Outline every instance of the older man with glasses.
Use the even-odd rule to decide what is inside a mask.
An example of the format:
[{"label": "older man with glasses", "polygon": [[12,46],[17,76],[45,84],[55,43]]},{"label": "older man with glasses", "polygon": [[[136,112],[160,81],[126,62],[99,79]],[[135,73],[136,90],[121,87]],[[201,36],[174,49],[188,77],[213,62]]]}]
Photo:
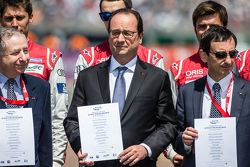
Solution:
[{"label": "older man with glasses", "polygon": [[[176,117],[173,104],[169,78],[167,73],[161,69],[144,62],[140,58],[137,54],[139,46],[143,37],[143,22],[138,12],[134,10],[124,8],[114,12],[111,17],[108,27],[109,36],[108,40],[112,55],[109,60],[92,67],[86,70],[81,71],[76,83],[72,101],[68,114],[64,122],[65,130],[70,143],[79,160],[80,165],[100,167],[115,167],[122,166],[126,167],[130,166],[145,167],[156,167],[156,161],[161,152],[174,140],[177,134],[176,127]],[[85,159],[87,157],[86,148],[81,148],[79,126],[77,111],[77,107],[98,104],[110,103],[118,102],[119,106],[120,117],[123,145],[124,149],[114,160],[100,161],[93,162]]]}]

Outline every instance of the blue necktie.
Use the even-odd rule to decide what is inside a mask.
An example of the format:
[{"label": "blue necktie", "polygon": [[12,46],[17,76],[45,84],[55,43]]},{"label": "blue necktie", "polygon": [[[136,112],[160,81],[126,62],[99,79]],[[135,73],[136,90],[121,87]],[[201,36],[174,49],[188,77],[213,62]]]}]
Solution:
[{"label": "blue necktie", "polygon": [[[17,82],[13,79],[8,79],[7,84],[8,88],[7,89],[7,99],[16,100],[17,100],[16,93],[15,95],[14,88],[14,84]],[[7,102],[7,106],[5,107],[10,108],[17,108],[17,105],[9,104]]]},{"label": "blue necktie", "polygon": [[[219,103],[217,104],[221,105],[221,98],[220,91],[221,87],[220,87],[219,83],[215,83],[212,88],[214,92],[214,99]],[[220,118],[221,116],[220,112],[219,112],[215,106],[213,104],[212,102],[210,114],[210,118]]]},{"label": "blue necktie", "polygon": [[115,103],[113,102],[118,102],[119,106],[119,109],[120,115],[122,111],[124,106],[126,93],[126,85],[124,77],[124,74],[127,69],[127,67],[118,67],[117,70],[118,70],[118,74],[116,80],[114,90],[112,102]]}]

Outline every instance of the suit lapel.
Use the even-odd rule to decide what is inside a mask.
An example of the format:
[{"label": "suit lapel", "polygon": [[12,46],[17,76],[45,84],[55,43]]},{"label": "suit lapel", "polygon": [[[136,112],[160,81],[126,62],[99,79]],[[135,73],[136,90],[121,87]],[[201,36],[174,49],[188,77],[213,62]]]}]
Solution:
[{"label": "suit lapel", "polygon": [[147,74],[146,67],[142,61],[138,59],[135,70],[130,86],[125,103],[121,116],[121,120],[122,120],[128,111],[129,108],[132,102],[136,96],[141,86],[142,85]]},{"label": "suit lapel", "polygon": [[102,64],[101,65],[98,71],[97,72],[98,80],[100,88],[101,93],[103,100],[104,103],[109,103],[111,102],[110,97],[109,79],[109,67],[108,69],[110,62],[110,58],[109,60],[105,62]]},{"label": "suit lapel", "polygon": [[245,83],[237,77],[235,77],[233,89],[232,99],[231,106],[231,111],[230,116],[235,117],[236,117],[236,122],[238,122],[238,119],[241,112],[242,111],[243,103],[246,93],[244,89],[244,85]]},{"label": "suit lapel", "polygon": [[203,99],[205,87],[205,82],[206,84],[207,77],[203,77],[203,78],[194,82],[194,88],[193,103],[193,107],[194,111],[193,109],[194,118],[202,118],[202,113]]},{"label": "suit lapel", "polygon": [[24,81],[27,91],[28,91],[29,99],[28,103],[23,107],[26,108],[33,108],[35,105],[38,97],[36,96],[34,92],[35,90],[35,83],[30,83],[32,82],[28,81],[25,74],[21,75],[21,76]]},{"label": "suit lapel", "polygon": [[[0,109],[5,109],[6,107],[5,101],[4,103],[1,99],[0,101]],[[1,88],[0,91],[0,96],[4,96],[2,94]]]}]

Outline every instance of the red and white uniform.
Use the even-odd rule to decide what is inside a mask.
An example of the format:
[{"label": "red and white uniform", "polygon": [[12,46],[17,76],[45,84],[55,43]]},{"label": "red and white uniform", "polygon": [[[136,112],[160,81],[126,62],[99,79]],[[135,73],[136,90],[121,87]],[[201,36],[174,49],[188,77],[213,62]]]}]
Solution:
[{"label": "red and white uniform", "polygon": [[[74,75],[74,79],[76,80],[78,76],[79,72],[88,67],[96,65],[105,61],[108,60],[111,55],[112,55],[110,49],[108,41],[107,40],[102,43],[98,45],[91,47],[85,49],[81,51],[76,63]],[[140,45],[139,46],[137,54],[142,61],[147,62],[156,66],[160,68],[164,69],[163,58],[160,54],[153,50],[145,48],[144,46]]]},{"label": "red and white uniform", "polygon": [[197,53],[187,58],[176,62],[172,64],[172,65],[170,68],[171,71],[174,76],[176,82],[178,86],[181,86],[185,84],[198,79],[201,78],[206,75],[208,70],[207,68],[207,64],[202,61],[200,57],[199,53]]},{"label": "red and white uniform", "polygon": [[238,57],[235,59],[235,63],[236,67],[238,70],[240,77],[241,77],[246,80],[250,80],[250,49],[248,50],[246,50],[240,53]]},{"label": "red and white uniform", "polygon": [[45,80],[47,80],[50,84],[51,93],[52,127],[53,149],[53,167],[62,166],[64,162],[64,153],[66,148],[67,140],[64,130],[63,125],[63,121],[67,113],[68,100],[68,96],[66,86],[66,80],[65,76],[63,63],[62,58],[62,54],[59,52],[49,48],[47,48],[37,44],[30,40],[28,40],[28,47],[30,59],[28,66],[25,72],[31,75],[36,76]]}]

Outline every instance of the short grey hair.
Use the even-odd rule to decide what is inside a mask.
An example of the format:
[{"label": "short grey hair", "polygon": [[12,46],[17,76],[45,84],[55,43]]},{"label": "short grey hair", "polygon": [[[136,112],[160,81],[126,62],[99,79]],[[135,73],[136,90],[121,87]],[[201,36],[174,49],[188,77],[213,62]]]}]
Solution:
[{"label": "short grey hair", "polygon": [[17,35],[24,35],[23,32],[20,31],[14,28],[1,27],[0,30],[0,56],[6,55],[6,40],[10,39],[12,36]]}]

